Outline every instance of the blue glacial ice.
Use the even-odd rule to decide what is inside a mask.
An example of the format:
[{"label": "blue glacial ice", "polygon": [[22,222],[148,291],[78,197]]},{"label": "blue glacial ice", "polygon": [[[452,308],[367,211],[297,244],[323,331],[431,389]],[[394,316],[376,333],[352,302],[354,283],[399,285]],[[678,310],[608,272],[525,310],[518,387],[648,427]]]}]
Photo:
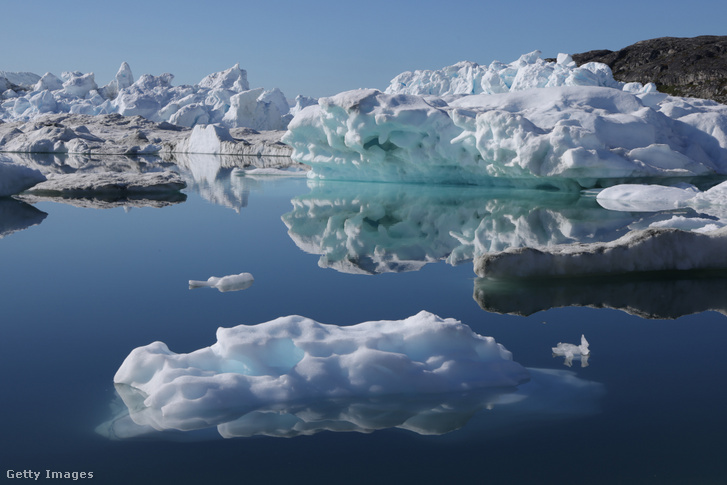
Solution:
[{"label": "blue glacial ice", "polygon": [[293,209],[282,216],[289,235],[299,248],[308,253],[320,255],[319,266],[349,273],[377,274],[387,272],[415,271],[432,262],[444,261],[455,265],[489,253],[523,247],[545,247],[560,244],[613,241],[634,228],[643,228],[672,218],[672,214],[611,211],[603,209],[592,196],[574,192],[500,189],[416,184],[355,183],[322,181],[310,181],[310,193],[292,198]]},{"label": "blue glacial ice", "polygon": [[385,93],[370,89],[355,90],[320,99],[318,105],[305,108],[293,118],[282,140],[293,147],[293,158],[312,167],[312,177],[338,179],[440,183],[541,186],[574,189],[610,185],[636,178],[674,179],[727,173],[727,106],[699,99],[673,98],[661,93],[633,93],[608,87],[566,86],[491,94],[469,95],[449,98]]}]

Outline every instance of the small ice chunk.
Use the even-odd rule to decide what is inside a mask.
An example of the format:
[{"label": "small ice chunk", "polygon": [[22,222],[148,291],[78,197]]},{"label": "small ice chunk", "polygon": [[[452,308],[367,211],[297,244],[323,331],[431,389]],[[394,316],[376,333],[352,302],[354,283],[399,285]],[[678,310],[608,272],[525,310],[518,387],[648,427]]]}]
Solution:
[{"label": "small ice chunk", "polygon": [[249,273],[242,273],[235,275],[229,275],[221,277],[211,277],[206,281],[189,280],[189,289],[193,289],[203,287],[217,288],[220,292],[235,291],[243,290],[248,288],[253,284],[254,280],[253,276]]},{"label": "small ice chunk", "polygon": [[556,347],[552,347],[553,356],[565,356],[564,365],[571,367],[573,359],[575,358],[581,361],[581,367],[588,367],[588,358],[590,354],[589,344],[584,335],[582,335],[580,345],[559,342]]}]

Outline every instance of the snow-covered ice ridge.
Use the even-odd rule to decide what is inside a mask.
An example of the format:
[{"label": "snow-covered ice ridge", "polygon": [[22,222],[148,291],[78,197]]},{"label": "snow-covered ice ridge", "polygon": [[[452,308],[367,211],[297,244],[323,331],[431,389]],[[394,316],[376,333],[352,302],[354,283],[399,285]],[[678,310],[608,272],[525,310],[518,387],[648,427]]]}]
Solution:
[{"label": "snow-covered ice ridge", "polygon": [[250,88],[246,72],[237,64],[229,69],[208,75],[195,85],[172,86],[173,75],[168,73],[157,76],[145,74],[135,81],[129,65],[124,61],[111,82],[103,86],[97,86],[93,73],[63,72],[60,78],[51,73],[40,76],[30,73],[11,73],[0,71],[0,121],[27,121],[47,113],[65,113],[95,115],[116,113],[126,116],[138,115],[156,122],[168,122],[180,126],[191,127],[198,124],[219,124],[228,128],[246,127],[258,130],[284,130],[290,119],[290,105],[280,89]]},{"label": "snow-covered ice ridge", "polygon": [[604,63],[591,62],[578,67],[569,54],[559,54],[555,63],[547,62],[540,58],[541,52],[537,50],[523,55],[516,61],[506,64],[495,60],[488,66],[482,66],[474,62],[465,61],[437,70],[420,70],[403,72],[394,78],[385,92],[391,94],[432,95],[436,96],[503,93],[536,88],[563,86],[598,86],[609,87],[635,93],[656,91],[656,87],[652,82],[645,85],[638,83],[624,83],[615,80],[609,67]]},{"label": "snow-covered ice ridge", "polygon": [[186,354],[176,354],[160,341],[132,350],[113,378],[135,424],[161,430],[191,430],[226,423],[261,407],[294,403],[302,404],[324,400],[412,394],[416,396],[494,388],[512,388],[529,380],[529,372],[512,359],[511,353],[491,337],[478,335],[467,326],[453,319],[443,319],[426,311],[400,321],[371,321],[343,327],[321,323],[299,316],[281,317],[265,323],[217,329],[217,343]]},{"label": "snow-covered ice ridge", "polygon": [[383,92],[372,89],[359,89],[320,99],[317,105],[304,108],[293,118],[282,140],[293,148],[293,159],[311,166],[315,177],[332,179],[543,186],[575,189],[606,185],[639,177],[652,178],[687,177],[727,173],[727,106],[708,100],[671,97],[647,87],[615,83],[606,65],[575,68],[569,63],[547,63],[529,54],[510,66],[517,65],[517,75],[498,77],[507,89],[483,91],[454,87],[464,76],[454,74],[446,84],[434,75],[417,74],[416,93],[431,92],[436,94],[410,94],[403,88]]}]

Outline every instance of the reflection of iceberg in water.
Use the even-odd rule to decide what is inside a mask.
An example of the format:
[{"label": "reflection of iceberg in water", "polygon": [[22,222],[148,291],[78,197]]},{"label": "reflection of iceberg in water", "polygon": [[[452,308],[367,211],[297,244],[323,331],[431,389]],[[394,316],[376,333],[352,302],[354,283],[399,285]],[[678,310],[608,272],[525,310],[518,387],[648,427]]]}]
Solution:
[{"label": "reflection of iceberg in water", "polygon": [[20,231],[39,224],[47,217],[47,213],[43,212],[24,202],[10,198],[0,198],[0,238],[4,237],[18,231]]},{"label": "reflection of iceberg in water", "polygon": [[541,280],[515,280],[505,281],[479,278],[475,281],[473,298],[485,311],[528,316],[539,311],[560,307],[577,306],[617,309],[643,318],[674,319],[686,315],[708,311],[714,311],[727,315],[727,275],[718,274],[691,275],[687,277],[670,274],[644,274],[591,278],[573,278],[549,279],[546,284]]},{"label": "reflection of iceberg in water", "polygon": [[[395,427],[423,434],[442,434],[461,428],[479,411],[515,404],[556,392],[577,397],[584,386],[601,395],[601,386],[575,378],[570,374],[557,374],[554,385],[551,372],[521,367],[504,347],[492,338],[479,335],[461,322],[422,312],[406,319],[394,321],[373,321],[345,327],[323,324],[298,316],[282,317],[266,323],[218,329],[216,344],[185,354],[176,354],[160,341],[132,350],[114,376],[115,387],[127,409],[100,427],[99,432],[114,438],[127,438],[177,430],[195,432],[215,427],[222,437],[266,435],[288,437],[329,430],[366,432]],[[529,387],[532,375],[541,383]]]},{"label": "reflection of iceberg in water", "polygon": [[427,263],[444,260],[451,264],[467,261],[485,253],[513,247],[541,247],[555,244],[614,240],[628,231],[630,226],[643,218],[660,217],[652,214],[641,215],[603,210],[594,198],[574,193],[531,190],[502,190],[463,186],[438,186],[394,184],[331,182],[311,182],[311,193],[292,199],[293,210],[283,216],[290,237],[304,252],[321,255],[318,266],[330,267],[343,272],[372,274],[418,270]]},{"label": "reflection of iceberg in water", "polygon": [[[476,433],[478,430],[511,432],[514,426],[521,428],[523,424],[597,413],[600,409],[600,400],[604,393],[604,385],[582,379],[568,371],[528,368],[532,380],[515,388],[481,389],[460,393],[391,395],[363,398],[338,398],[267,406],[252,410],[240,406],[240,416],[220,423],[210,422],[208,427],[185,431],[173,429],[156,429],[148,424],[136,424],[125,403],[134,403],[143,408],[144,395],[126,385],[117,385],[117,391],[123,396],[112,407],[112,418],[97,428],[99,434],[114,440],[137,439],[197,440],[262,436],[289,438],[304,435],[311,435],[325,431],[370,433],[379,430],[394,428],[403,429],[422,435],[441,435],[465,428]],[[205,416],[199,415],[200,421],[207,420]],[[470,424],[475,416],[477,423]]]},{"label": "reflection of iceberg in water", "polygon": [[203,198],[215,204],[231,208],[237,211],[242,208],[247,206],[250,190],[258,183],[254,178],[237,176],[243,168],[269,169],[274,168],[297,168],[302,166],[288,157],[276,156],[242,156],[174,153],[174,160],[177,165],[189,188],[200,194]]}]

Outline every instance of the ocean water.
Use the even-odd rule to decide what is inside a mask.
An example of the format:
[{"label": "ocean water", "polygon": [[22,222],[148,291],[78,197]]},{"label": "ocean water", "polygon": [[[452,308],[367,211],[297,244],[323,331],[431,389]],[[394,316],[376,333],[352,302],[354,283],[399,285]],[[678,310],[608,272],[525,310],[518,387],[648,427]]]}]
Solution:
[{"label": "ocean water", "polygon": [[[639,278],[498,284],[478,279],[472,269],[472,255],[516,245],[609,240],[665,214],[609,213],[587,195],[532,191],[496,191],[473,188],[383,184],[312,183],[302,178],[253,178],[224,170],[203,177],[188,173],[186,197],[168,201],[86,202],[39,199],[24,203],[2,200],[0,252],[2,394],[0,398],[3,477],[31,470],[47,481],[47,471],[94,474],[77,480],[105,483],[451,483],[718,484],[727,482],[727,389],[723,383],[727,368],[723,350],[727,335],[727,279],[719,276],[697,279]],[[260,436],[223,439],[214,428],[191,433],[152,433],[114,440],[103,431],[122,410],[112,376],[132,349],[159,340],[180,354],[213,344],[217,327],[259,323],[295,313],[329,324],[348,325],[371,320],[405,318],[422,310],[460,320],[481,334],[492,336],[538,377],[517,390],[528,398],[484,408],[455,408],[457,419],[419,432],[385,425],[371,433],[326,431],[289,438]],[[211,288],[189,289],[188,280],[250,272],[256,280],[247,290],[223,293]],[[550,350],[559,342],[579,343],[582,333],[590,341],[591,355],[585,367],[577,359],[568,366]]]}]

